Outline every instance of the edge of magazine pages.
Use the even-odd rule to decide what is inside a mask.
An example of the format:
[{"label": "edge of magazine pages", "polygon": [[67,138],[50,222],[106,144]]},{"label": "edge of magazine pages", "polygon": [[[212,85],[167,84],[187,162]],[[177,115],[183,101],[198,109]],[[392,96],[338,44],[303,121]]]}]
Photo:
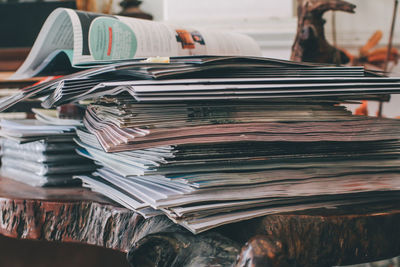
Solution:
[{"label": "edge of magazine pages", "polygon": [[103,65],[115,61],[127,59],[163,56],[171,57],[178,56],[205,55],[260,56],[261,52],[257,43],[248,36],[237,33],[221,31],[204,30],[173,26],[165,23],[151,21],[127,17],[92,13],[63,8],[58,8],[51,13],[45,22],[26,60],[10,79],[23,79],[37,75],[57,57],[65,56],[72,67],[79,68],[92,67],[98,65]]}]

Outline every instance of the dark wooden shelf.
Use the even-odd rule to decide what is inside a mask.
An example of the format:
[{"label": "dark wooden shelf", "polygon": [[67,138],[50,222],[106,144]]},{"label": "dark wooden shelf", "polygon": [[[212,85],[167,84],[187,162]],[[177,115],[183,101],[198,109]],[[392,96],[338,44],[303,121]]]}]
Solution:
[{"label": "dark wooden shelf", "polygon": [[5,71],[14,71],[18,69],[22,64],[26,58],[30,51],[30,47],[25,47],[27,48],[0,48],[0,71],[4,72]]}]

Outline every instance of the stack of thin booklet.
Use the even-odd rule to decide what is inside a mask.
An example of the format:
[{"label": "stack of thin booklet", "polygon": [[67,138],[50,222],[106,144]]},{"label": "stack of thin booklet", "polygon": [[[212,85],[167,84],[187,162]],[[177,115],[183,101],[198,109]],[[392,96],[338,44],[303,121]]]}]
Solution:
[{"label": "stack of thin booklet", "polygon": [[84,122],[85,126],[77,130],[78,153],[95,161],[100,166],[92,175],[78,176],[86,186],[107,196],[145,216],[150,216],[162,212],[194,233],[198,233],[220,225],[274,213],[298,210],[394,200],[400,199],[400,172],[399,141],[400,121],[354,116],[343,107],[331,101],[300,100],[270,101],[223,101],[156,103],[138,103],[133,97],[117,96],[101,98],[87,107]]},{"label": "stack of thin booklet", "polygon": [[80,184],[79,182],[72,179],[73,175],[80,174],[88,174],[96,168],[93,162],[77,154],[75,150],[77,146],[73,140],[75,134],[76,123],[80,124],[79,121],[65,119],[65,125],[55,125],[43,122],[52,117],[46,113],[36,110],[37,114],[42,114],[39,120],[35,119],[15,120],[1,120],[0,124],[1,128],[0,133],[2,137],[0,140],[2,159],[1,157],[1,175],[35,186],[59,186]]},{"label": "stack of thin booklet", "polygon": [[42,105],[47,108],[100,96],[118,94],[125,92],[139,102],[216,100],[296,98],[320,98],[351,99],[361,96],[373,96],[399,92],[400,78],[394,78],[380,77],[378,73],[366,70],[362,67],[340,67],[307,63],[302,63],[258,57],[220,56],[193,56],[187,57],[166,58],[163,64],[154,59],[148,60],[124,60],[101,67],[89,69],[46,82],[21,90],[15,94],[0,99],[0,112],[27,98],[45,97]]},{"label": "stack of thin booklet", "polygon": [[[75,173],[75,178],[82,180],[84,185],[147,217],[162,214],[193,232],[198,233],[226,224],[270,214],[315,208],[329,208],[348,205],[400,200],[400,120],[354,116],[339,103],[355,103],[361,99],[387,99],[387,94],[400,93],[400,78],[381,77],[378,73],[366,71],[361,67],[342,67],[251,57],[196,56],[171,58],[162,63],[152,60],[127,60],[80,72],[25,89],[12,96],[0,100],[0,109],[5,109],[26,98],[42,97],[44,107],[48,108],[77,101],[86,106],[82,125],[78,126],[74,140],[78,147],[76,153],[96,163],[96,170],[90,174]],[[51,121],[42,111],[41,120]]]}]

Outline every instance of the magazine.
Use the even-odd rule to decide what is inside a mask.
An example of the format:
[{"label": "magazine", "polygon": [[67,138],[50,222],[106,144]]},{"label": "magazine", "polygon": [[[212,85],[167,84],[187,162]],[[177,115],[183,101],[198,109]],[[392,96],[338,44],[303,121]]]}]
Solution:
[{"label": "magazine", "polygon": [[127,17],[92,13],[63,8],[58,8],[49,15],[42,28],[27,58],[23,64],[10,79],[23,79],[37,75],[52,65],[66,65],[67,61],[70,67],[91,67],[117,61],[136,58],[184,56],[197,55],[230,55],[257,56],[261,54],[260,49],[256,42],[248,36],[237,33],[196,29],[174,26],[163,23]]}]

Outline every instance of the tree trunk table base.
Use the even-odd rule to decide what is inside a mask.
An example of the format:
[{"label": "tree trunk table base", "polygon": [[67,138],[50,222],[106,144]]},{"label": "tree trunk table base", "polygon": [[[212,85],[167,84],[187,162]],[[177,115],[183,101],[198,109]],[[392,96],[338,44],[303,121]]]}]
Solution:
[{"label": "tree trunk table base", "polygon": [[145,219],[133,211],[121,207],[99,194],[80,188],[67,188],[63,189],[49,188],[35,188],[4,178],[0,178],[0,234],[14,238],[81,243],[99,246],[121,251],[127,253],[129,263],[134,266],[321,266],[344,265],[372,261],[396,256],[400,254],[400,203],[384,203],[335,209],[322,209],[271,215],[247,221],[220,227],[214,230],[194,236],[185,229],[173,223],[163,215]]}]

